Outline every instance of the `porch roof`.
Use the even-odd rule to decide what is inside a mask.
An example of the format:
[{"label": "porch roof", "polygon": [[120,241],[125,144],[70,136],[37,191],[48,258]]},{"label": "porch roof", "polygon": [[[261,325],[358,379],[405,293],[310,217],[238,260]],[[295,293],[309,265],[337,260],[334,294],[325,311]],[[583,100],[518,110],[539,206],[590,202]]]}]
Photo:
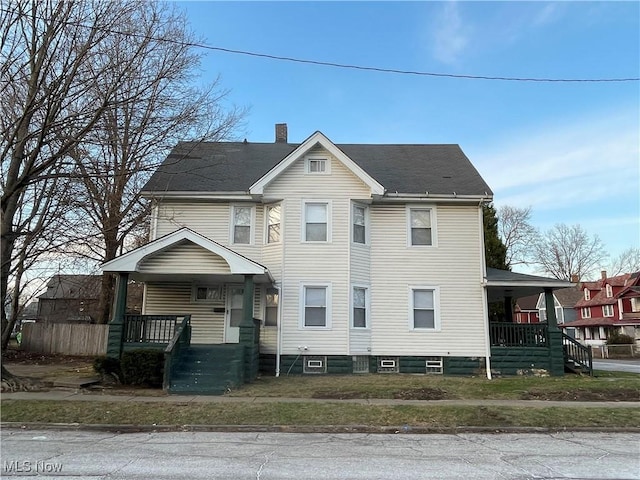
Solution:
[{"label": "porch roof", "polygon": [[491,302],[502,300],[506,297],[519,298],[541,293],[547,288],[553,290],[575,286],[573,283],[558,279],[518,273],[509,271],[492,268],[487,268],[485,279],[485,286],[487,290],[488,301]]},{"label": "porch roof", "polygon": [[[133,276],[144,281],[148,275],[141,274],[141,266],[145,259],[163,252],[186,241],[191,242],[218,256],[224,260],[229,268],[228,274],[238,279],[245,275],[255,275],[258,282],[273,282],[268,268],[188,228],[183,228],[155,240],[101,265],[102,272],[127,272],[137,274]],[[172,273],[172,278],[177,279],[181,277],[189,276],[189,272],[181,271],[176,271]],[[214,273],[210,273],[215,276],[221,276]]]}]

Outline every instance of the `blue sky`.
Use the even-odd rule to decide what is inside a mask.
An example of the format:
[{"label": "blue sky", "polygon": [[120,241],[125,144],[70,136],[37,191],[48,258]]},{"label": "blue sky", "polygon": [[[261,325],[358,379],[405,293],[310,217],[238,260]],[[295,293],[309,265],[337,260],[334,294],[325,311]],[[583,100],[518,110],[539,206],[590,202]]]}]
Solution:
[{"label": "blue sky", "polygon": [[[203,80],[219,77],[222,86],[230,90],[228,102],[251,109],[237,138],[255,142],[274,141],[274,123],[288,123],[289,142],[300,142],[318,129],[336,143],[458,143],[494,191],[495,205],[532,206],[534,225],[544,230],[558,223],[582,225],[589,233],[600,236],[612,256],[628,247],[640,247],[640,83],[551,83],[474,80],[383,73],[295,63],[207,50],[203,62]],[[178,2],[185,9],[194,32],[208,45],[277,56],[381,68],[469,75],[550,78],[640,78],[640,4],[636,2]]]}]

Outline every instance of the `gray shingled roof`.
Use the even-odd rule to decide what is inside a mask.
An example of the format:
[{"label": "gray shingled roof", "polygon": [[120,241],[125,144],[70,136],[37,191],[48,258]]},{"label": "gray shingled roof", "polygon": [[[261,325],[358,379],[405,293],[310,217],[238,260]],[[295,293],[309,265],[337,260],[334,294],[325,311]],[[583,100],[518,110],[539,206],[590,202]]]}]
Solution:
[{"label": "gray shingled roof", "polygon": [[[205,142],[181,142],[172,151],[143,188],[144,192],[247,192],[250,186],[297,148],[298,144],[283,143]],[[338,144],[339,148],[390,193],[416,193],[474,195],[493,195],[490,189],[458,145],[387,145],[365,144]]]}]

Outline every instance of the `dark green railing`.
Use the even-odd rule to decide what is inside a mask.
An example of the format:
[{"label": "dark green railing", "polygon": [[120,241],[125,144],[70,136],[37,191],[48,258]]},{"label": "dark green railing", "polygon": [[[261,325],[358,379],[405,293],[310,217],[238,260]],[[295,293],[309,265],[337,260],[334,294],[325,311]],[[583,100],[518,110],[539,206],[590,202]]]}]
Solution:
[{"label": "dark green railing", "polygon": [[191,337],[190,315],[185,315],[175,331],[174,335],[170,340],[164,352],[164,362],[163,385],[164,390],[168,392],[171,380],[171,373],[173,368],[178,361],[181,351],[190,345]]},{"label": "dark green railing", "polygon": [[563,332],[562,337],[565,366],[572,370],[579,370],[593,376],[593,364],[591,348],[580,343]]},{"label": "dark green railing", "polygon": [[123,343],[151,343],[168,344],[173,337],[179,324],[185,317],[185,315],[124,315],[124,322]]},{"label": "dark green railing", "polygon": [[524,324],[491,322],[489,325],[491,346],[514,347],[548,347],[548,330],[546,324]]}]

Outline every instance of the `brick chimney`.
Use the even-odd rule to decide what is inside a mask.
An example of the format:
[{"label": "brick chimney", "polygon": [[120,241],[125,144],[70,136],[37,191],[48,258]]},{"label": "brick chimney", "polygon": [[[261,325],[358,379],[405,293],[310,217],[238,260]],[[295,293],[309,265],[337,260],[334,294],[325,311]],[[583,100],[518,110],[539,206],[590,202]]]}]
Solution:
[{"label": "brick chimney", "polygon": [[579,275],[575,274],[572,274],[571,277],[571,282],[574,283],[578,283],[580,282],[580,278]]},{"label": "brick chimney", "polygon": [[602,280],[605,280],[607,278],[607,274],[606,270],[602,270],[601,272],[601,276]]},{"label": "brick chimney", "polygon": [[275,142],[278,143],[286,143],[288,142],[287,133],[287,124],[285,123],[278,123],[280,124],[275,124]]}]

